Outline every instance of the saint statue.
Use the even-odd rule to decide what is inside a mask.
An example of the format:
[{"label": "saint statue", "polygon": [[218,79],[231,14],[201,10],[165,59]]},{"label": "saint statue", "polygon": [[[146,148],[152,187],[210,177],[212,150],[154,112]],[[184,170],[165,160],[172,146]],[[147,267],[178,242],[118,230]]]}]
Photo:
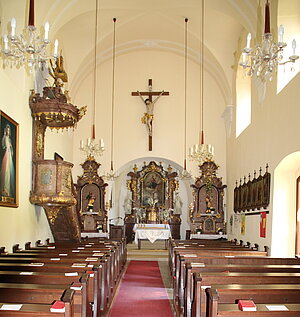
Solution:
[{"label": "saint statue", "polygon": [[87,211],[92,212],[94,207],[95,200],[96,198],[92,192],[88,192],[90,193],[86,196],[87,201],[88,199],[87,207]]},{"label": "saint statue", "polygon": [[179,192],[176,192],[175,195],[174,210],[174,214],[182,214],[182,206],[183,204],[181,199],[179,195]]}]

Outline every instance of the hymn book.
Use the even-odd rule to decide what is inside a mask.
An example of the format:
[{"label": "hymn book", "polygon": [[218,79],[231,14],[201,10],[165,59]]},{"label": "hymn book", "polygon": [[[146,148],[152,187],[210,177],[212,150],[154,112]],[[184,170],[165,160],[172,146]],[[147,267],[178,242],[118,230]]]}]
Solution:
[{"label": "hymn book", "polygon": [[240,310],[245,311],[255,311],[257,310],[256,307],[255,303],[251,300],[239,300],[238,302],[238,306]]},{"label": "hymn book", "polygon": [[51,312],[65,312],[65,303],[61,301],[55,301],[54,304],[53,303],[50,309]]}]

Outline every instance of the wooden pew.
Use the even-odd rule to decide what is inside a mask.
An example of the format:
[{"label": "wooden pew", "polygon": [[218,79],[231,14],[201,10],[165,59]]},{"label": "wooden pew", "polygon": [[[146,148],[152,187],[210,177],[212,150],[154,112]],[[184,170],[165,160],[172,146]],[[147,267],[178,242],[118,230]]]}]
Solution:
[{"label": "wooden pew", "polygon": [[[5,283],[0,283],[0,302],[11,303],[39,304],[52,304],[56,300],[60,300],[65,301],[65,298],[70,298],[74,302],[66,302],[66,311],[70,312],[71,316],[77,316],[79,317],[84,316],[81,311],[76,313],[76,300],[79,306],[79,299],[82,297],[81,292],[76,290],[75,292],[69,288],[65,289],[65,285],[51,285],[29,284]],[[70,295],[66,296],[67,291]]]},{"label": "wooden pew", "polygon": [[21,309],[17,311],[11,310],[0,310],[0,316],[9,317],[31,316],[38,315],[36,316],[52,317],[50,316],[57,317],[74,317],[74,296],[75,290],[67,289],[64,293],[60,300],[64,302],[65,312],[57,313],[59,312],[51,312],[50,309],[53,304],[27,304],[21,303],[17,301],[8,303],[4,302],[0,303],[1,307],[6,304],[22,304]]},{"label": "wooden pew", "polygon": [[76,286],[82,287],[81,292],[82,298],[76,301],[75,302],[75,312],[79,317],[80,315],[89,317],[92,316],[92,308],[89,303],[88,296],[89,275],[85,273],[80,274],[77,276],[66,276],[63,274],[56,273],[34,272],[30,272],[30,275],[25,274],[29,272],[11,272],[8,271],[4,272],[0,272],[0,283],[6,283],[29,284],[50,285],[52,284],[57,285],[61,285],[63,284],[67,286]]},{"label": "wooden pew", "polygon": [[251,264],[245,265],[241,264],[237,265],[233,264],[223,265],[208,265],[202,266],[201,263],[186,263],[185,266],[186,274],[186,278],[183,292],[184,302],[184,307],[183,311],[185,316],[191,316],[191,307],[193,300],[194,296],[194,289],[193,280],[194,282],[193,274],[197,273],[218,272],[240,272],[263,273],[300,273],[300,265],[261,265]]},{"label": "wooden pew", "polygon": [[99,283],[104,280],[97,276],[101,274],[101,270],[100,265],[93,265],[93,268],[83,267],[74,267],[71,265],[65,265],[57,263],[53,264],[45,264],[42,266],[34,266],[30,263],[12,263],[14,264],[6,263],[0,263],[0,270],[11,271],[34,272],[58,272],[66,274],[84,272],[88,273],[93,276],[94,283],[94,289],[101,291],[94,292],[94,297],[88,296],[90,302],[92,302],[97,309],[94,312],[94,316],[96,313],[99,317],[105,308],[106,308],[107,302],[103,285]]},{"label": "wooden pew", "polygon": [[195,279],[194,296],[192,304],[192,312],[196,310],[196,316],[206,316],[206,301],[207,303],[206,294],[204,289],[213,285],[221,284],[222,285],[229,284],[227,285],[238,284],[242,285],[253,284],[289,284],[300,284],[300,273],[241,273],[231,272],[227,273],[221,272],[211,272],[207,273],[194,273]]},{"label": "wooden pew", "polygon": [[246,248],[245,250],[233,249],[218,249],[205,249],[201,250],[197,249],[188,249],[190,250],[182,249],[174,249],[175,258],[175,262],[173,290],[173,295],[175,307],[183,307],[183,295],[180,296],[180,292],[182,293],[185,283],[185,270],[184,266],[185,262],[189,259],[192,261],[197,259],[202,262],[203,257],[208,258],[212,258],[221,257],[225,259],[227,258],[242,256],[250,258],[253,257],[266,257],[266,253],[264,252],[250,250]]},{"label": "wooden pew", "polygon": [[[183,251],[175,251],[177,261],[174,279],[174,290],[173,294],[174,298],[174,302],[177,306],[182,298],[183,297],[179,298],[181,291],[183,294],[183,289],[186,283],[186,271],[185,267],[186,263],[204,263],[204,265],[222,265],[235,264],[250,265],[254,263],[264,265],[278,265],[282,264],[287,265],[300,265],[300,259],[294,258],[274,258],[261,255],[256,257],[248,256],[234,256],[230,255],[224,256],[216,256],[204,255],[200,252],[196,252],[192,253]],[[182,308],[182,301],[181,306]]]},{"label": "wooden pew", "polygon": [[220,317],[257,317],[300,317],[300,304],[294,304],[278,303],[278,305],[283,305],[289,310],[285,311],[269,311],[266,306],[267,305],[274,306],[274,304],[267,303],[265,304],[256,304],[257,311],[242,311],[239,309],[237,304],[219,304],[218,309],[217,316]]},{"label": "wooden pew", "polygon": [[[231,304],[236,303],[240,299],[251,299],[257,304],[263,304],[267,303],[274,304],[291,304],[300,303],[300,284],[287,284],[249,285],[241,285],[237,284],[235,285],[212,285],[211,288],[207,288],[206,291],[208,298],[208,317],[216,317],[218,310],[218,303],[224,303]],[[276,316],[281,316],[280,314]]]}]

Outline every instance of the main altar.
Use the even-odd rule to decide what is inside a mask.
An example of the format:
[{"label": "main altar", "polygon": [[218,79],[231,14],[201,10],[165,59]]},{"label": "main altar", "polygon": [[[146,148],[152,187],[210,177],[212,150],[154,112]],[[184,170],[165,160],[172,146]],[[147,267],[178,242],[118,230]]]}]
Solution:
[{"label": "main altar", "polygon": [[178,189],[179,183],[177,179],[178,175],[169,165],[165,170],[161,163],[158,164],[151,160],[147,165],[144,161],[144,166],[139,170],[135,164],[132,171],[127,174],[129,178],[127,182],[130,197],[129,198],[129,206],[124,220],[125,224],[125,234],[128,243],[133,241],[134,233],[133,229],[136,224],[169,224],[172,238],[180,239],[180,229],[181,221],[180,214],[174,214],[174,199],[175,193]]}]

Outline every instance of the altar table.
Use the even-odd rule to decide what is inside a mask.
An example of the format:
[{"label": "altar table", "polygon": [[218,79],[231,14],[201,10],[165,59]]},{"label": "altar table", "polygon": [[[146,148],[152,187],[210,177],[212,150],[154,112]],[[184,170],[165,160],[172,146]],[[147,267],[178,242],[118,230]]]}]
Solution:
[{"label": "altar table", "polygon": [[133,230],[135,233],[135,243],[138,244],[138,249],[142,248],[141,247],[141,240],[148,240],[152,243],[153,243],[157,240],[165,240],[166,247],[167,249],[167,242],[171,236],[171,233],[169,224],[135,224]]}]

